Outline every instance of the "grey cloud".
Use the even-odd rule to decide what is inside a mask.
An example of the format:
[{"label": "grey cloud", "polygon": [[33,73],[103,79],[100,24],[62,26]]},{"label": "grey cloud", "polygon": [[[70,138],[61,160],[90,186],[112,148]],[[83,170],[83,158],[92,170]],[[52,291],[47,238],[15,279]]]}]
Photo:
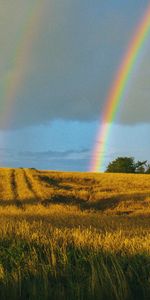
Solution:
[{"label": "grey cloud", "polygon": [[80,149],[82,150],[77,150],[57,151],[51,151],[51,150],[43,152],[30,152],[32,151],[19,152],[17,156],[18,156],[23,159],[30,160],[40,161],[45,160],[51,161],[54,160],[76,160],[89,159],[90,157],[90,150],[88,149]]},{"label": "grey cloud", "polygon": [[128,92],[125,96],[123,101],[122,106],[120,109],[120,115],[118,115],[118,121],[122,121],[124,123],[128,122],[130,124],[143,122],[148,123],[150,122],[150,59],[149,55],[150,51],[150,38],[149,40],[146,47],[146,53],[144,53],[144,60],[142,56],[142,62],[138,62],[137,67],[133,75],[132,76]]},{"label": "grey cloud", "polygon": [[[104,1],[82,0],[84,1],[74,0],[43,0],[43,13],[40,22],[40,27],[33,43],[28,60],[18,62],[22,64],[26,63],[28,65],[22,67],[26,69],[25,73],[16,94],[14,98],[5,103],[6,99],[2,96],[0,115],[0,127],[19,127],[47,122],[56,119],[90,121],[98,119],[104,105],[108,89],[124,52],[131,37],[132,33],[132,28],[136,25],[148,1],[143,1],[143,6],[140,5],[140,1],[127,1],[121,5],[114,3]],[[17,71],[12,69],[12,55],[21,34],[21,24],[25,23],[27,12],[34,1],[13,0],[13,4],[9,1],[4,1],[2,7],[0,14],[1,25],[0,28],[0,35],[2,46],[0,58],[0,87],[3,88],[4,82],[4,78],[11,74],[13,84],[13,77]],[[129,123],[142,122],[149,122],[148,112],[150,111],[149,106],[149,95],[148,76],[146,80],[143,68],[143,81],[144,87],[139,89],[139,84],[134,88],[134,80],[129,100],[125,103],[123,112],[117,122]],[[3,114],[7,120],[9,114],[9,125],[5,122],[1,122]],[[146,58],[146,66],[150,66],[150,61]],[[9,113],[11,104],[13,107],[10,117]],[[145,88],[145,80],[148,81]]]},{"label": "grey cloud", "polygon": [[40,152],[23,151],[18,152],[12,149],[2,148],[0,148],[0,152],[1,166],[10,167],[25,167],[29,168],[33,167],[39,169],[55,170],[82,171],[88,170],[89,166],[90,150],[88,149],[83,149],[75,151],[74,150],[62,151],[54,151],[48,150],[50,151]]}]

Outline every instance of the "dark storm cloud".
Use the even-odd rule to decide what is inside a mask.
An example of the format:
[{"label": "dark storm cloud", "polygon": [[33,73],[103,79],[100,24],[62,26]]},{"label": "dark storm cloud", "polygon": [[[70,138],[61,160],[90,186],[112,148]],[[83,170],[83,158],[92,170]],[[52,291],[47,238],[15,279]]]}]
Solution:
[{"label": "dark storm cloud", "polygon": [[[56,119],[90,121],[98,119],[103,108],[110,83],[111,83],[122,56],[132,35],[133,30],[143,13],[147,5],[148,1],[129,0],[125,1],[70,0],[50,0],[43,0],[43,18],[40,22],[40,28],[33,44],[24,76],[24,80],[22,84],[18,89],[15,99],[9,99],[13,104],[13,108],[9,122],[9,126],[19,127],[47,122]],[[0,27],[1,46],[0,64],[1,62],[0,77],[0,84],[2,89],[5,75],[10,73],[13,78],[13,71],[11,68],[11,56],[17,42],[20,26],[25,19],[26,11],[33,1],[24,1],[14,0],[13,3],[6,1],[1,4],[0,20],[3,26]],[[125,102],[123,112],[120,116],[119,122],[127,123],[144,122],[150,122],[149,114],[150,110],[149,103],[149,97],[150,91],[146,68],[150,68],[150,61],[147,53],[150,47],[147,46],[147,51],[145,57],[145,66],[142,70],[142,80],[136,84],[139,79],[137,75],[130,92]],[[1,94],[2,104],[5,108],[5,98]],[[4,126],[1,122],[0,117],[0,127]]]}]

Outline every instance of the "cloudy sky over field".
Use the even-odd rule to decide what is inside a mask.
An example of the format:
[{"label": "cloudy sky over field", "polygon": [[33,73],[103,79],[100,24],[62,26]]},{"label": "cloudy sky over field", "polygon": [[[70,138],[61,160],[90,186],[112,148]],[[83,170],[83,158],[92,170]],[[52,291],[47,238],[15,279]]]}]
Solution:
[{"label": "cloudy sky over field", "polygon": [[[97,131],[100,125],[102,112],[110,86],[120,63],[139,21],[143,15],[149,2],[145,0],[117,0],[113,1],[97,0],[25,0],[0,0],[0,7],[0,90],[1,103],[0,116],[0,153],[1,165],[13,167],[21,166],[63,170],[79,170],[83,171],[88,169],[92,151],[96,138]],[[149,149],[150,111],[150,36],[146,42],[140,60],[133,77],[128,93],[114,122],[107,147],[106,162],[119,155],[135,156],[136,159],[150,159]]]}]

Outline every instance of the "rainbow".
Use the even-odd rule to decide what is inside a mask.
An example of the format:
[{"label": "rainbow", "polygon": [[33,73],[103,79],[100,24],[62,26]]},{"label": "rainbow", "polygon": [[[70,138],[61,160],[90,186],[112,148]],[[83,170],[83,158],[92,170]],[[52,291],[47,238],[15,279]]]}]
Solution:
[{"label": "rainbow", "polygon": [[1,83],[1,90],[0,94],[1,100],[1,126],[5,128],[9,125],[10,119],[12,115],[15,102],[16,98],[20,91],[23,84],[25,75],[29,64],[30,56],[31,49],[38,32],[38,26],[40,23],[41,18],[43,1],[39,0],[35,0],[31,5],[30,3],[25,20],[21,28],[19,37],[14,50],[12,54],[10,59],[11,63],[10,68],[3,76]]},{"label": "rainbow", "polygon": [[144,46],[148,36],[150,32],[150,4],[147,8],[145,13],[142,19],[139,23],[135,33],[129,45],[126,53],[118,70],[114,81],[109,91],[105,106],[102,115],[102,120],[101,125],[98,131],[98,133],[92,156],[90,171],[94,172],[98,172],[102,170],[105,156],[107,148],[107,143],[112,125],[117,113],[120,106],[124,98],[126,90],[131,79],[132,74],[134,70],[139,59],[140,53]]}]

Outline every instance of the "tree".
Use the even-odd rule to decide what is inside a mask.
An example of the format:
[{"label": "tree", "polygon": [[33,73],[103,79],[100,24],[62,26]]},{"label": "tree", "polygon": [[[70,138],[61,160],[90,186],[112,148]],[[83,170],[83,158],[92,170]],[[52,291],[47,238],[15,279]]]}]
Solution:
[{"label": "tree", "polygon": [[150,173],[150,165],[147,165],[147,161],[137,161],[136,163],[133,157],[119,157],[117,158],[111,162],[109,164],[107,167],[106,172],[119,173],[137,173],[139,174]]},{"label": "tree", "polygon": [[106,171],[106,172],[115,173],[135,173],[135,165],[134,158],[132,157],[119,157],[117,158],[108,164]]},{"label": "tree", "polygon": [[148,174],[150,174],[150,164],[147,164],[145,173]]},{"label": "tree", "polygon": [[146,173],[147,169],[147,160],[145,161],[139,161],[136,163],[135,164],[135,172],[139,174],[143,174]]}]

